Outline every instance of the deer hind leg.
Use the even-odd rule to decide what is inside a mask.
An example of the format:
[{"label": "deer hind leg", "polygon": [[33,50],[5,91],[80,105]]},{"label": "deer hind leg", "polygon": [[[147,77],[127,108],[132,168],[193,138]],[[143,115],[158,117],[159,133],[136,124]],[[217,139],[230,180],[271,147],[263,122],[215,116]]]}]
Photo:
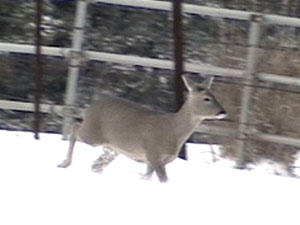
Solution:
[{"label": "deer hind leg", "polygon": [[114,151],[108,148],[105,147],[103,148],[104,152],[97,160],[95,160],[91,168],[93,172],[102,173],[105,168],[116,158],[118,154]]},{"label": "deer hind leg", "polygon": [[77,122],[78,123],[74,123],[72,127],[70,139],[69,144],[68,152],[66,158],[62,163],[58,165],[58,167],[63,168],[65,168],[71,165],[72,161],[73,153],[74,149],[78,134],[79,129],[81,126],[81,124]]}]

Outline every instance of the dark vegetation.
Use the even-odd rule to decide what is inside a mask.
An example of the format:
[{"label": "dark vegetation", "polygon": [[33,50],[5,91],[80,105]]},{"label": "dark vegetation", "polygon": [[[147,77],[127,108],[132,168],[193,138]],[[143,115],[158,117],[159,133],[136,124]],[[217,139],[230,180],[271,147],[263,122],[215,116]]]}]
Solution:
[{"label": "dark vegetation", "polygon": [[[169,13],[99,4],[89,6],[88,21],[86,25],[84,49],[98,51],[172,60],[172,17]],[[98,92],[108,92],[163,111],[175,111],[173,75],[172,71],[91,61],[83,61],[81,67],[77,103],[80,108],[86,106]],[[245,69],[247,51],[248,23],[227,19],[220,19],[190,15],[184,15],[185,53],[185,61],[238,69]],[[253,98],[250,129],[255,129],[268,133],[299,137],[300,127],[297,121],[300,110],[299,92],[296,88],[281,85],[267,84],[267,88],[256,88]],[[300,77],[299,37],[299,29],[285,27],[265,25],[261,39],[258,71],[295,77]],[[0,52],[0,99],[29,102],[33,100],[34,90],[33,78],[35,69],[34,56],[24,54],[9,54]],[[24,0],[0,0],[0,42],[34,44],[34,1]],[[75,1],[54,1],[45,1],[43,23],[43,44],[49,46],[70,47],[75,8]],[[295,0],[284,1],[224,0],[212,1],[190,0],[184,2],[203,5],[300,17],[300,2]],[[52,57],[44,57],[43,103],[54,104],[63,104],[68,68],[68,60]],[[234,80],[217,78],[213,86],[214,91],[228,112],[230,122],[220,124],[225,127],[236,128],[240,106],[241,86]],[[247,145],[249,162],[255,162],[262,158],[266,158],[281,162],[289,169],[295,158],[296,148],[265,143],[249,142]],[[0,110],[0,129],[31,130],[32,113]],[[236,153],[236,140],[209,136],[195,133],[193,140],[224,144],[224,155],[234,157]],[[61,118],[56,115],[44,115],[42,129],[49,132],[61,132]]]}]

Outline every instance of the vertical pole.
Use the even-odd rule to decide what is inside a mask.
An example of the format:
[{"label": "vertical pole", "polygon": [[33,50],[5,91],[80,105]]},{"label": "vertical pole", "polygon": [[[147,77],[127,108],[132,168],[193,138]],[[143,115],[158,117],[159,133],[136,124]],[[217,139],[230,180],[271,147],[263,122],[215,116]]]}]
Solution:
[{"label": "vertical pole", "polygon": [[[174,54],[174,58],[175,80],[176,102],[176,110],[180,110],[179,109],[182,105],[184,101],[183,92],[184,88],[184,84],[182,79],[181,77],[184,71],[183,46],[183,42],[182,21],[182,0],[173,0],[173,24]],[[179,154],[179,158],[186,159],[186,154],[185,145],[184,145],[181,150]]]},{"label": "vertical pole", "polygon": [[69,68],[65,100],[65,112],[62,131],[63,139],[67,139],[67,136],[69,132],[72,121],[72,114],[76,97],[76,92],[79,72],[80,66],[81,57],[85,23],[88,3],[84,0],[77,0],[76,12],[74,24],[73,37],[70,63],[69,64]]},{"label": "vertical pole", "polygon": [[42,79],[43,69],[42,65],[41,46],[42,38],[41,31],[42,11],[42,6],[43,0],[37,0],[36,3],[36,55],[36,63],[35,80],[35,84],[36,88],[35,93],[34,116],[34,125],[33,123],[34,129],[34,137],[35,139],[39,139],[40,123],[41,116],[40,115],[40,103],[41,99],[42,83]]},{"label": "vertical pole", "polygon": [[246,146],[245,142],[247,138],[247,125],[249,118],[249,113],[251,100],[251,96],[253,92],[254,76],[256,71],[257,59],[257,54],[260,36],[261,26],[263,19],[261,15],[252,15],[250,23],[250,27],[248,43],[249,44],[248,51],[247,62],[245,74],[246,86],[243,88],[241,104],[241,109],[239,121],[239,127],[238,150],[238,159],[236,167],[241,169],[245,167],[246,158],[245,151]]}]

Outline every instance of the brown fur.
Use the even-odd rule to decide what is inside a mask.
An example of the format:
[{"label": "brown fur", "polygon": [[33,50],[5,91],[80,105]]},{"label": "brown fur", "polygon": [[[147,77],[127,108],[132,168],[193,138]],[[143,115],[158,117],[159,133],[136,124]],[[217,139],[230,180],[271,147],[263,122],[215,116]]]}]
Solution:
[{"label": "brown fur", "polygon": [[211,80],[206,80],[200,85],[195,83],[187,77],[183,77],[186,86],[189,91],[185,102],[181,109],[175,113],[166,113],[156,112],[140,106],[134,103],[118,98],[106,96],[100,96],[99,100],[92,103],[87,109],[82,123],[75,123],[72,130],[68,154],[66,160],[58,167],[67,167],[71,164],[73,151],[76,140],[79,140],[90,145],[95,146],[102,145],[118,153],[124,154],[133,159],[147,164],[148,170],[145,176],[149,177],[155,171],[160,181],[164,182],[168,181],[165,165],[174,160],[177,156],[183,144],[190,136],[201,122],[206,119],[222,119],[225,115],[225,111],[209,91]]}]

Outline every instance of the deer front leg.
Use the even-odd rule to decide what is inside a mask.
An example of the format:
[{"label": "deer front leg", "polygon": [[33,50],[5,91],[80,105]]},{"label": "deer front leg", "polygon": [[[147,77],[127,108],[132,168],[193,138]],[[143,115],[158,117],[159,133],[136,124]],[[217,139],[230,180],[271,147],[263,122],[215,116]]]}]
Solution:
[{"label": "deer front leg", "polygon": [[59,163],[58,167],[63,168],[65,168],[71,165],[72,161],[73,153],[75,144],[77,139],[78,131],[81,125],[80,123],[74,123],[72,127],[72,129],[70,139],[68,151],[66,159],[60,164]]},{"label": "deer front leg", "polygon": [[157,175],[160,182],[163,183],[168,181],[167,173],[166,172],[165,165],[156,165],[154,169]]},{"label": "deer front leg", "polygon": [[147,170],[145,174],[144,175],[143,173],[141,178],[145,180],[147,180],[151,178],[154,172],[154,169],[151,165],[147,164]]}]

